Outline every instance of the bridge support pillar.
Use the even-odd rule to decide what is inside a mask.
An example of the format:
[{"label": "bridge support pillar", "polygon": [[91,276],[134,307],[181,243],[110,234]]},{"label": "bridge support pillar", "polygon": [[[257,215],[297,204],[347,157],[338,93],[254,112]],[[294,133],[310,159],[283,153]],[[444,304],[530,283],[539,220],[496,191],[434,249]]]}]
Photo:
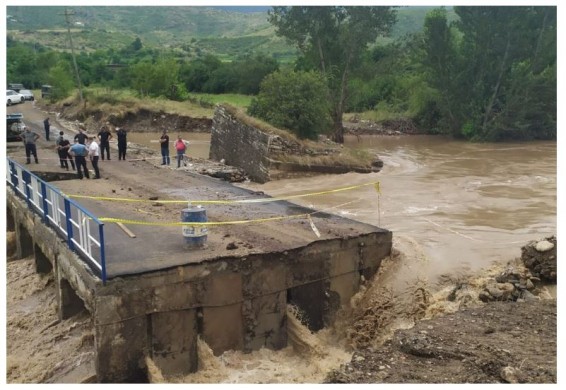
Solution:
[{"label": "bridge support pillar", "polygon": [[248,301],[244,302],[244,320],[246,324],[245,351],[259,350],[263,347],[274,350],[278,350],[284,348],[287,344],[287,292],[286,290],[277,293],[264,296]]},{"label": "bridge support pillar", "polygon": [[203,308],[203,338],[217,356],[228,350],[242,350],[244,345],[243,338],[242,303],[235,304],[219,307],[207,307]]},{"label": "bridge support pillar", "polygon": [[150,353],[153,360],[164,375],[184,375],[197,371],[198,367],[197,346],[197,337],[198,333],[197,320],[197,312],[194,308],[187,310],[183,310],[151,314],[149,324],[151,340],[151,349]]},{"label": "bridge support pillar", "polygon": [[[103,383],[147,383],[148,379],[145,359],[148,349],[148,316],[135,317],[130,319],[122,319],[115,322],[107,322],[108,316],[102,313],[96,316],[95,331],[95,337],[96,359],[95,363],[98,382]],[[119,306],[105,309],[120,311]],[[113,302],[113,297],[101,297]],[[97,313],[100,308],[97,304]]]},{"label": "bridge support pillar", "polygon": [[59,307],[59,319],[64,320],[69,318],[85,310],[85,306],[83,301],[79,298],[74,289],[66,279],[58,277],[58,294],[57,294],[59,302],[58,309]]}]

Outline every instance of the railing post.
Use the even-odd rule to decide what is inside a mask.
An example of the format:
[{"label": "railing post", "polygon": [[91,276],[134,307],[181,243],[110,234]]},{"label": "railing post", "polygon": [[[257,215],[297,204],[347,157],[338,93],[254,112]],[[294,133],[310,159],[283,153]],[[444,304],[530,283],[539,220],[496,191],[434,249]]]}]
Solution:
[{"label": "railing post", "polygon": [[11,160],[9,161],[10,169],[11,182],[14,188],[17,187],[18,183],[18,180],[15,167],[15,163]]},{"label": "railing post", "polygon": [[43,213],[43,222],[48,225],[49,225],[49,217],[48,219],[49,211],[47,199],[47,195],[46,184],[42,181],[40,182],[41,188],[42,197]]},{"label": "railing post", "polygon": [[22,173],[23,178],[25,185],[25,192],[26,200],[30,209],[32,209],[32,204],[31,199],[30,188],[31,177],[30,173],[26,170],[25,169]]},{"label": "railing post", "polygon": [[65,216],[67,231],[67,242],[70,249],[73,250],[75,249],[72,241],[73,235],[73,227],[71,221],[71,207],[70,202],[68,198],[64,198]]},{"label": "railing post", "polygon": [[104,224],[100,224],[99,227],[99,232],[100,250],[101,270],[101,274],[103,285],[104,283],[105,285],[107,276],[106,273],[105,249],[104,236]]}]

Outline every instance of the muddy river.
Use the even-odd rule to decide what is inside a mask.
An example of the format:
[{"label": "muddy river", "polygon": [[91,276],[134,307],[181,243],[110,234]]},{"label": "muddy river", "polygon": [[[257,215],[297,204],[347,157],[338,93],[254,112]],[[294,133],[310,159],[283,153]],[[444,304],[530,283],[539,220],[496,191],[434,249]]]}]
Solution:
[{"label": "muddy river", "polygon": [[430,279],[445,273],[454,273],[486,267],[496,261],[520,256],[520,246],[528,241],[556,233],[557,218],[557,146],[555,142],[480,144],[465,143],[433,136],[374,137],[366,136],[359,143],[356,138],[348,138],[346,145],[355,148],[366,148],[377,154],[384,162],[384,168],[380,173],[368,175],[361,174],[327,175],[304,179],[283,180],[260,185],[248,185],[255,190],[261,190],[273,196],[303,192],[311,192],[374,181],[380,181],[381,194],[379,198],[372,187],[336,194],[305,198],[297,201],[321,210],[354,201],[335,210],[338,214],[391,230],[402,251],[420,257],[419,274]]}]

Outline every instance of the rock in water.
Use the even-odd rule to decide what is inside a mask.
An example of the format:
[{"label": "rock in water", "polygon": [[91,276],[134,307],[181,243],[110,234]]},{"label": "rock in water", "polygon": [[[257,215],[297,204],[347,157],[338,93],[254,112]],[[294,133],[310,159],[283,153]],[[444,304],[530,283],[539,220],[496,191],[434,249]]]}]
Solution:
[{"label": "rock in water", "polygon": [[550,250],[554,248],[554,244],[548,241],[544,240],[545,241],[540,241],[536,243],[535,249],[539,252],[545,252]]}]

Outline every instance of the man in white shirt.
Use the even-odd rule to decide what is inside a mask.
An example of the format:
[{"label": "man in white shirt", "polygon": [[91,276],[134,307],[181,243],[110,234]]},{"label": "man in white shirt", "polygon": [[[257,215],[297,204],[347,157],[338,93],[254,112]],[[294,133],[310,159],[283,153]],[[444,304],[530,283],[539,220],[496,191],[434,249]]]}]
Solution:
[{"label": "man in white shirt", "polygon": [[89,142],[88,146],[89,156],[95,172],[95,176],[94,179],[100,179],[100,174],[98,166],[99,157],[100,149],[98,144],[95,140],[93,135],[88,137]]}]

